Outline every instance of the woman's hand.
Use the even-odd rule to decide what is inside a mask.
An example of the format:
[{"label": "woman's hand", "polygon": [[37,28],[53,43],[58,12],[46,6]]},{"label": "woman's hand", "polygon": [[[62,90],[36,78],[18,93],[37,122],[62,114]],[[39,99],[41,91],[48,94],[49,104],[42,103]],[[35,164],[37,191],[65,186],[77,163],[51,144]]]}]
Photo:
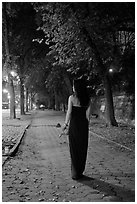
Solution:
[{"label": "woman's hand", "polygon": [[64,124],[62,130],[63,131],[65,131],[67,129],[68,125],[66,124]]},{"label": "woman's hand", "polygon": [[58,136],[61,137],[63,135],[68,135],[68,125],[66,124],[64,124],[62,129],[62,133]]}]

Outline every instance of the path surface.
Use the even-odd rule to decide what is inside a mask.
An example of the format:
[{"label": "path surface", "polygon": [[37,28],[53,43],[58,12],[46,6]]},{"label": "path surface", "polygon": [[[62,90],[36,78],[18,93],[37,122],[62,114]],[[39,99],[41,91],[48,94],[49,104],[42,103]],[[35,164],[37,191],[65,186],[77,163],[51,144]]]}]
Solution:
[{"label": "path surface", "polygon": [[122,152],[111,144],[110,144],[91,133],[89,137],[89,145],[87,163],[85,173],[86,177],[84,179],[77,181],[71,180],[70,167],[70,159],[68,141],[67,136],[57,137],[61,132],[61,128],[56,127],[57,123],[63,124],[64,120],[64,114],[59,112],[49,111],[39,111],[34,117],[31,125],[27,132],[17,153],[14,157],[7,161],[3,167],[3,175],[2,179],[3,183],[2,189],[2,193],[3,202],[55,202],[53,201],[62,202],[68,201],[77,202],[130,202],[135,200],[135,188],[134,153],[126,151]]}]

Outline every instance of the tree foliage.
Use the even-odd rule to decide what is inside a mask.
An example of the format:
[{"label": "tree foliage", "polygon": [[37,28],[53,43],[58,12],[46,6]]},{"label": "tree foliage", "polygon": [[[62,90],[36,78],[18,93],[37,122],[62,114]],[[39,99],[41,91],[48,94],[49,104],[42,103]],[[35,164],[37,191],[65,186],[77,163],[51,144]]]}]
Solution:
[{"label": "tree foliage", "polygon": [[[134,3],[126,2],[111,2],[106,3],[96,2],[55,2],[19,3],[15,2],[11,3],[7,11],[10,24],[9,25],[9,35],[10,51],[12,58],[18,64],[17,69],[18,73],[23,79],[27,87],[36,92],[44,91],[50,95],[58,95],[62,100],[68,96],[71,91],[68,92],[67,89],[71,90],[70,85],[71,78],[85,76],[89,83],[90,91],[93,95],[102,94],[104,90],[104,82],[106,75],[109,75],[109,68],[113,69],[113,74],[109,77],[114,90],[118,90],[119,84],[122,84],[120,91],[125,90],[129,93],[133,92],[133,86],[131,86],[131,82],[134,72],[135,30],[134,32],[135,16]],[[68,87],[64,88],[66,83],[66,78]]]},{"label": "tree foliage", "polygon": [[[41,18],[39,21],[39,29],[43,30],[47,39],[47,44],[51,45],[49,55],[54,55],[53,65],[64,65],[65,68],[73,74],[84,73],[84,72],[80,70],[84,69],[90,80],[90,76],[95,77],[97,73],[104,75],[108,70],[111,64],[119,72],[121,67],[120,63],[124,54],[129,46],[134,46],[134,3],[83,3],[44,3],[36,4],[35,7]],[[101,69],[100,62],[101,59],[104,65],[104,69]],[[126,32],[128,36],[127,38],[121,33]],[[82,64],[87,64],[86,69]],[[89,74],[89,66],[91,74]],[[102,87],[101,83],[99,87]]]}]

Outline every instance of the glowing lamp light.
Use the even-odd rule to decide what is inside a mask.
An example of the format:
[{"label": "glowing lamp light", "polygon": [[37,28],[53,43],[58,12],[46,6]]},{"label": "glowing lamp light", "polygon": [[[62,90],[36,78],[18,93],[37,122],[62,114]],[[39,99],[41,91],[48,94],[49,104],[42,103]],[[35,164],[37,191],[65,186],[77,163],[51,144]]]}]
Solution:
[{"label": "glowing lamp light", "polygon": [[10,73],[14,78],[17,74],[17,73],[13,71],[11,71]]},{"label": "glowing lamp light", "polygon": [[109,72],[112,73],[113,71],[112,67],[111,69],[110,67]]},{"label": "glowing lamp light", "polygon": [[8,93],[8,90],[7,89],[3,89],[3,93]]},{"label": "glowing lamp light", "polygon": [[10,99],[11,98],[9,93],[8,95],[8,99]]}]

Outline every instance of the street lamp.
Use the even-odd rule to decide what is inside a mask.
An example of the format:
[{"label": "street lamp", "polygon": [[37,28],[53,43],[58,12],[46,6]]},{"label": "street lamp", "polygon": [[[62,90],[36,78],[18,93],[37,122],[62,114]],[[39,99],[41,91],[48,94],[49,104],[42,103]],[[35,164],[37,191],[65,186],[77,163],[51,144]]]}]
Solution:
[{"label": "street lamp", "polygon": [[111,68],[109,69],[109,73],[113,73],[114,70]]}]

